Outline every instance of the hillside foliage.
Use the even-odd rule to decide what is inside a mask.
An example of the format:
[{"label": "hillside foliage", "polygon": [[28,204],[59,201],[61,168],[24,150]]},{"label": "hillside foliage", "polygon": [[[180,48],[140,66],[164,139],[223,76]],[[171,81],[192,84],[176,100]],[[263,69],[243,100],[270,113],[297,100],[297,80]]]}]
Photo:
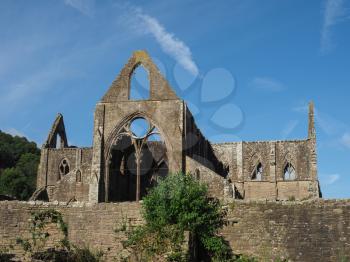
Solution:
[{"label": "hillside foliage", "polygon": [[35,189],[37,170],[40,158],[40,150],[34,142],[30,142],[26,138],[12,135],[0,131],[0,194],[12,196],[20,200],[28,200],[34,191]]}]

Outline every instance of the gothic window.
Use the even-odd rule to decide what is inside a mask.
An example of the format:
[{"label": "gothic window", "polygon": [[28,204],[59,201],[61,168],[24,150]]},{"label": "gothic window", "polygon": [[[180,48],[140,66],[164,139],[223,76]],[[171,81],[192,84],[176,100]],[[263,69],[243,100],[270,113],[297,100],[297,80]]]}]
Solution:
[{"label": "gothic window", "polygon": [[62,139],[59,135],[56,135],[56,143],[55,148],[60,149],[61,147],[62,141],[61,143]]},{"label": "gothic window", "polygon": [[67,159],[65,158],[63,159],[62,160],[59,166],[59,170],[60,178],[61,178],[65,175],[69,173],[70,169],[69,163]]},{"label": "gothic window", "polygon": [[148,190],[156,184],[159,178],[165,177],[168,173],[168,167],[165,143],[156,127],[146,118],[138,115],[134,117],[128,122],[123,127],[113,143],[110,156],[108,163],[108,176],[105,183],[106,193],[105,197],[107,201],[138,201],[147,194]]},{"label": "gothic window", "polygon": [[200,171],[197,167],[195,170],[195,178],[198,180],[200,180]]},{"label": "gothic window", "polygon": [[291,163],[287,163],[284,170],[284,180],[295,180],[296,178],[296,173],[294,168],[292,164]]},{"label": "gothic window", "polygon": [[131,76],[130,83],[130,94],[129,99],[132,100],[144,100],[149,99],[150,93],[150,83],[148,71],[141,65],[138,65],[134,70]]},{"label": "gothic window", "polygon": [[76,175],[76,182],[81,182],[81,171],[79,170],[77,170]]},{"label": "gothic window", "polygon": [[262,180],[262,176],[263,168],[261,163],[258,163],[254,169],[252,173],[251,179],[255,181],[260,181]]},{"label": "gothic window", "polygon": [[149,130],[150,126],[147,120],[141,117],[139,117],[134,119],[133,119],[130,124],[130,130],[135,138],[142,138],[146,136]]}]

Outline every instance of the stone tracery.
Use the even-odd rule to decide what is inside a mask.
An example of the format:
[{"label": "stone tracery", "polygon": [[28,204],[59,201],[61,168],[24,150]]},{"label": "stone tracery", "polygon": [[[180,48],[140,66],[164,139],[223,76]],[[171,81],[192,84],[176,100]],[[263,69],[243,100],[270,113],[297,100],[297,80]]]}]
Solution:
[{"label": "stone tracery", "polygon": [[[170,172],[185,172],[194,174],[200,181],[208,184],[210,194],[219,198],[231,197],[243,199],[262,199],[277,200],[312,198],[318,198],[320,194],[317,176],[316,136],[314,127],[313,104],[309,107],[309,130],[307,139],[284,141],[233,142],[214,144],[207,140],[196,124],[195,120],[185,102],[178,97],[145,51],[136,51],[129,60],[101,100],[97,103],[94,116],[94,124],[93,143],[91,147],[81,148],[68,145],[62,114],[58,115],[42,148],[37,183],[37,193],[33,195],[34,200],[40,190],[47,189],[48,200],[69,201],[73,195],[77,201],[94,202],[136,201],[141,199],[151,187],[155,185],[160,177],[166,176]],[[149,99],[135,100],[130,96],[131,80],[136,68],[142,64],[149,76]],[[147,122],[142,134],[132,129],[133,124],[140,120]],[[233,188],[236,194],[224,194],[225,188]]]}]

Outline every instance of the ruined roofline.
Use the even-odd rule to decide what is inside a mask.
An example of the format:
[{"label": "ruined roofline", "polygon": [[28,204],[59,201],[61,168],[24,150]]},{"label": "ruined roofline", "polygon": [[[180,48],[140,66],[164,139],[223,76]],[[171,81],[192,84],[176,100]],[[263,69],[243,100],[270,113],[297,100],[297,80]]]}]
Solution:
[{"label": "ruined roofline", "polygon": [[42,144],[42,148],[56,148],[57,142],[58,136],[60,140],[60,146],[61,148],[65,148],[69,147],[64,122],[63,115],[60,113],[58,113],[53,123],[47,138],[43,145]]},{"label": "ruined roofline", "polygon": [[149,97],[150,98],[146,100],[175,100],[179,99],[175,92],[167,81],[151,58],[147,51],[143,50],[134,51],[128,61],[121,70],[119,74],[116,78],[112,83],[107,91],[100,101],[103,102],[113,102],[126,101],[130,100],[130,80],[134,71],[138,66],[142,66],[148,73],[148,77],[150,84]]},{"label": "ruined roofline", "polygon": [[[127,103],[134,102],[136,103],[144,101],[150,102],[155,101],[155,102],[170,101],[184,101],[184,102],[186,101],[180,98],[175,98],[157,99],[153,99],[149,98],[151,99],[142,99],[136,100],[130,99],[122,100],[118,100],[118,103],[129,102]],[[97,105],[100,104],[114,104],[117,102],[113,101],[105,101],[101,100],[96,103]]]},{"label": "ruined roofline", "polygon": [[311,138],[303,138],[305,139],[300,139],[282,140],[270,140],[252,141],[242,141],[224,142],[212,142],[208,141],[213,145],[231,145],[242,143],[283,143],[288,142],[292,143],[299,142],[306,142],[311,140]]},{"label": "ruined roofline", "polygon": [[309,101],[308,112],[308,134],[307,138],[300,139],[282,140],[276,140],[256,141],[239,141],[216,143],[210,143],[213,145],[228,144],[247,143],[265,143],[269,142],[274,143],[295,142],[299,142],[316,141],[316,132],[315,128],[314,111],[314,105],[313,101]]},{"label": "ruined roofline", "polygon": [[92,150],[93,148],[92,146],[88,147],[88,146],[81,147],[77,146],[68,146],[70,147],[62,148],[46,148],[46,149],[55,151],[55,150],[59,151],[60,150],[75,150],[79,149],[84,150]]}]

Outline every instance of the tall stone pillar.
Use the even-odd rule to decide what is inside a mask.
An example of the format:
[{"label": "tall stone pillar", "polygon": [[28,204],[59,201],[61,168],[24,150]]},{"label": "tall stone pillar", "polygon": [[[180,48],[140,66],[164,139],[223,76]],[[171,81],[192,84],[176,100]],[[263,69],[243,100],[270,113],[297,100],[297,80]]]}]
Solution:
[{"label": "tall stone pillar", "polygon": [[315,180],[317,180],[317,154],[316,135],[315,125],[314,114],[314,103],[310,101],[309,106],[309,114],[308,118],[309,118],[308,128],[308,132],[309,148],[311,152],[310,171],[310,179]]},{"label": "tall stone pillar", "polygon": [[100,201],[103,197],[100,191],[102,187],[100,185],[103,181],[103,168],[102,164],[103,158],[104,124],[104,116],[105,106],[102,104],[97,104],[94,117],[94,124],[93,147],[93,151],[91,172],[89,184],[89,202],[96,203]]}]

